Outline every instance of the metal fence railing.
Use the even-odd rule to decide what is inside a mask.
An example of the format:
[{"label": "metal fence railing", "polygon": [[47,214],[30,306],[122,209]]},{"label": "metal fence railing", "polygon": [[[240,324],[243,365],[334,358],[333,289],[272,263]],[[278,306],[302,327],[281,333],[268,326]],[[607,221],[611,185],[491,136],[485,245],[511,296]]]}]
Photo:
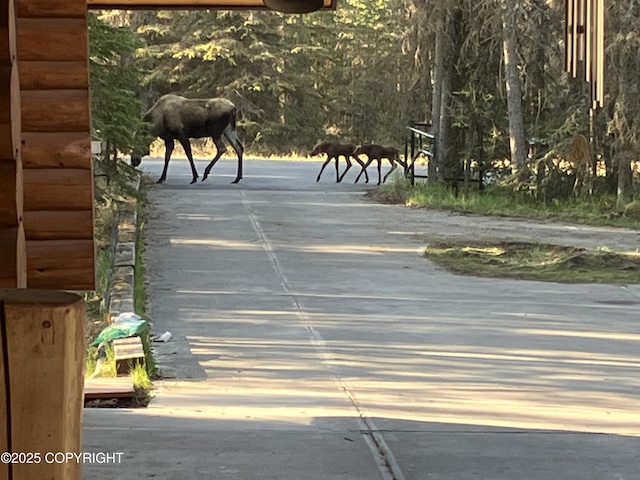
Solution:
[{"label": "metal fence railing", "polygon": [[424,122],[411,122],[411,126],[407,127],[410,133],[409,137],[405,144],[405,157],[406,161],[405,176],[409,178],[413,186],[415,182],[415,178],[428,178],[428,175],[420,174],[416,174],[415,169],[415,162],[421,156],[425,156],[430,164],[435,157],[436,145],[436,140],[435,136],[427,131],[431,125]]}]

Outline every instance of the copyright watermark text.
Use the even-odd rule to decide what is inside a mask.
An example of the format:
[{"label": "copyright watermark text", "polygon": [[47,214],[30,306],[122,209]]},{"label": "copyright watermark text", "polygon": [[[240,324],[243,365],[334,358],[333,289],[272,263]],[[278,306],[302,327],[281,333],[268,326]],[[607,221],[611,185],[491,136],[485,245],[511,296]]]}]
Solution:
[{"label": "copyright watermark text", "polygon": [[68,463],[91,464],[121,464],[124,452],[25,452],[4,452],[0,454],[0,461],[4,464],[63,464]]}]

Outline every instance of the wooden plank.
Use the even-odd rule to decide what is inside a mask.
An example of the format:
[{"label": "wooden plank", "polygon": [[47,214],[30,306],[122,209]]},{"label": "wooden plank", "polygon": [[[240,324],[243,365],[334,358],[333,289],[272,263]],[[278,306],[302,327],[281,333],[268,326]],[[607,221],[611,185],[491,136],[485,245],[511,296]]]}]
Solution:
[{"label": "wooden plank", "polygon": [[88,55],[88,34],[86,18],[61,18],[57,19],[45,18],[17,18],[17,56],[20,61],[87,61]]},{"label": "wooden plank", "polygon": [[55,284],[59,289],[80,290],[91,290],[95,288],[95,256],[93,240],[26,240],[27,262],[27,283],[30,288],[52,288]]},{"label": "wooden plank", "polygon": [[25,228],[25,235],[28,240],[46,240],[69,239],[93,239],[93,215],[91,210],[71,211],[57,211],[53,210],[35,211],[30,211],[26,210],[23,215]]},{"label": "wooden plank", "polygon": [[126,377],[92,378],[85,378],[84,393],[85,400],[120,398],[131,398],[135,392],[133,380],[130,376]]},{"label": "wooden plank", "polygon": [[59,18],[70,17],[86,17],[86,6],[84,2],[80,1],[58,0],[17,0],[17,12],[19,17],[55,17]]},{"label": "wooden plank", "polygon": [[[81,420],[82,416],[85,348],[84,327],[86,310],[81,297],[67,292],[26,289],[0,290],[0,302],[2,306],[3,340],[7,350],[3,391],[8,391],[11,409],[3,411],[0,417],[9,417],[12,452],[81,452]],[[79,480],[81,463],[75,462],[54,463],[42,462],[34,464],[12,464],[12,478],[28,480]]]},{"label": "wooden plank", "polygon": [[87,132],[23,132],[22,161],[24,169],[39,167],[61,167],[87,169],[92,169],[91,156],[91,135]]},{"label": "wooden plank", "polygon": [[21,99],[22,130],[26,132],[90,132],[90,103],[88,89],[71,89],[69,90],[22,90]]},{"label": "wooden plank", "polygon": [[23,90],[69,89],[87,89],[89,85],[88,65],[86,61],[18,61],[18,68],[20,79],[20,85]]},{"label": "wooden plank", "polygon": [[40,169],[23,169],[24,183],[24,210],[36,211],[41,210],[91,210],[93,206],[92,179],[91,170],[59,168],[44,168]]},{"label": "wooden plank", "polygon": [[114,359],[117,361],[131,359],[139,359],[145,357],[143,346],[141,339],[138,335],[133,337],[112,340],[112,345],[114,353]]},{"label": "wooden plank", "polygon": [[[148,9],[171,8],[178,8],[182,9],[193,8],[235,9],[267,10],[262,0],[87,0],[87,7],[94,9]],[[337,0],[324,0],[323,10],[334,10],[337,5]]]},{"label": "wooden plank", "polygon": [[17,226],[0,226],[0,288],[25,288],[27,285],[27,264],[25,234],[22,223]]}]

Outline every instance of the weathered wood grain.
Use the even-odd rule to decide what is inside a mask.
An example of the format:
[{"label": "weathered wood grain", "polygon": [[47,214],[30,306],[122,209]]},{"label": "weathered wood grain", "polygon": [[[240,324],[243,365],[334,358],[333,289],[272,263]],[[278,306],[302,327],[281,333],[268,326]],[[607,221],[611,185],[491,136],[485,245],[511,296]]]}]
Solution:
[{"label": "weathered wood grain", "polygon": [[21,98],[22,130],[26,132],[90,132],[90,103],[88,90],[81,89],[73,90],[22,90]]},{"label": "weathered wood grain", "polygon": [[28,240],[26,244],[27,254],[27,281],[29,288],[52,288],[52,285],[58,285],[60,289],[79,290],[92,290],[95,282],[94,273],[94,266],[95,256],[93,240]]},{"label": "weathered wood grain", "polygon": [[23,169],[24,183],[24,210],[91,210],[93,206],[92,182],[93,180],[91,170],[63,168],[44,168],[40,169]]},{"label": "weathered wood grain", "polygon": [[20,61],[87,61],[88,51],[88,34],[86,18],[62,18],[58,19],[44,18],[17,18],[17,56]]},{"label": "weathered wood grain", "polygon": [[0,159],[0,226],[17,226],[20,218],[23,212],[23,180],[22,169],[16,167],[16,160],[4,160]]},{"label": "weathered wood grain", "polygon": [[93,239],[93,216],[91,210],[71,211],[59,211],[55,210],[39,211],[30,211],[26,210],[24,214],[25,235],[28,240],[85,239]]},{"label": "weathered wood grain", "polygon": [[19,225],[12,227],[0,227],[0,287],[14,287],[25,288],[27,285],[27,271],[26,246],[24,230],[21,222]]},{"label": "weathered wood grain", "polygon": [[63,18],[75,17],[84,18],[86,15],[86,6],[84,2],[64,0],[17,0],[17,12],[19,17],[40,17]]},{"label": "weathered wood grain", "polygon": [[[81,297],[67,292],[26,289],[0,289],[0,305],[3,321],[2,344],[6,346],[7,354],[1,358],[4,384],[2,396],[8,395],[11,407],[0,412],[0,417],[7,418],[10,426],[11,451],[20,452],[81,452],[81,423],[83,403],[84,366],[85,348],[84,328],[86,309]],[[25,464],[13,463],[11,478],[29,480],[79,480],[81,462],[50,463],[42,461],[38,463]]]},{"label": "weathered wood grain", "polygon": [[20,85],[22,90],[72,89],[86,89],[89,85],[89,78],[87,65],[86,61],[18,61],[18,69],[20,76]]},{"label": "weathered wood grain", "polygon": [[60,167],[91,170],[92,166],[91,161],[91,141],[89,132],[23,132],[22,161],[24,169]]}]

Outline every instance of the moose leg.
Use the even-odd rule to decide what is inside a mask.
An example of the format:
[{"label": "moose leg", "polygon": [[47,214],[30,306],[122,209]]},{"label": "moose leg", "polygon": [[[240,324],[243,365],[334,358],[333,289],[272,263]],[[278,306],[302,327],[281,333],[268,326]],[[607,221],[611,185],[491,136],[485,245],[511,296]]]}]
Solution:
[{"label": "moose leg", "polygon": [[361,164],[362,168],[361,172],[359,174],[356,178],[355,182],[353,183],[358,183],[360,177],[364,172],[366,176],[366,183],[368,183],[369,179],[366,170],[373,160],[373,159],[368,157],[367,163]]},{"label": "moose leg", "polygon": [[[222,140],[223,139],[219,136],[216,138],[215,136],[213,139],[216,146],[217,152],[212,161],[209,163],[204,172],[204,175],[202,181],[206,180],[211,170],[215,164],[223,154],[226,150],[226,146]],[[237,179],[233,183],[237,183],[239,180],[239,178],[235,178]]]},{"label": "moose leg", "polygon": [[188,159],[189,160],[192,172],[192,180],[190,183],[192,184],[197,182],[198,176],[197,170],[196,170],[193,158],[190,143],[188,138],[184,137],[179,137],[178,140],[182,146]]},{"label": "moose leg", "polygon": [[382,159],[380,158],[376,158],[377,162],[378,180],[377,185],[380,185],[381,183],[381,169]]},{"label": "moose leg", "polygon": [[363,170],[365,175],[366,181],[367,184],[369,180],[368,174],[366,170],[365,163],[360,160],[359,157],[353,156],[353,157]]},{"label": "moose leg", "polygon": [[228,128],[224,131],[224,135],[230,143],[238,156],[238,160],[237,177],[232,183],[238,183],[243,177],[243,156],[244,146],[240,141],[238,137],[237,132],[235,128],[227,127]]},{"label": "moose leg", "polygon": [[386,180],[398,166],[394,160],[390,159],[389,158],[390,165],[391,163],[391,168],[386,174],[383,179],[382,183],[386,182]]},{"label": "moose leg", "polygon": [[158,183],[162,183],[166,181],[168,166],[174,147],[174,139],[165,139],[165,152],[164,167],[161,175],[157,182]]},{"label": "moose leg", "polygon": [[327,153],[327,158],[325,162],[322,165],[316,180],[316,182],[319,182],[321,176],[325,168],[328,164],[333,158],[333,157],[328,154]]},{"label": "moose leg", "polygon": [[350,160],[348,155],[344,157],[347,165],[344,171],[337,181],[339,183],[341,182],[343,178],[351,167],[352,167],[352,163]]}]

